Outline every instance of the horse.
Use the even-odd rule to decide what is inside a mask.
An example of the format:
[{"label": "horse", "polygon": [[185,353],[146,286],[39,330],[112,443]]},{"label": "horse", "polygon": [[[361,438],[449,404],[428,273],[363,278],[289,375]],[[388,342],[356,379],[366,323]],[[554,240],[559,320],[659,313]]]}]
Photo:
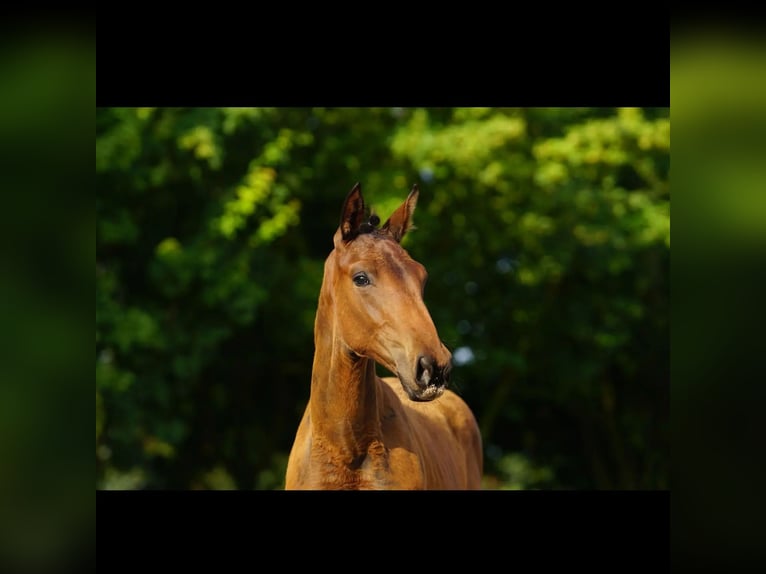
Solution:
[{"label": "horse", "polygon": [[[284,489],[339,490],[464,490],[481,488],[483,458],[480,431],[470,407],[456,394],[447,388],[451,367],[451,353],[442,343],[422,297],[427,275],[424,266],[412,259],[399,242],[412,227],[411,219],[420,193],[414,185],[407,198],[381,227],[379,217],[367,214],[359,182],[344,200],[339,227],[333,237],[334,247],[325,262],[314,328],[315,349],[309,399],[296,433],[287,464]],[[397,376],[380,378],[376,374],[376,362]]]}]

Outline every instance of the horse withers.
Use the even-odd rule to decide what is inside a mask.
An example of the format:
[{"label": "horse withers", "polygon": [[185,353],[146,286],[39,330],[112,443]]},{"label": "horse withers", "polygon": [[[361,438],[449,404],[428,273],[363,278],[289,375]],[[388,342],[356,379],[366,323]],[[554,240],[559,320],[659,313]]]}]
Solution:
[{"label": "horse withers", "polygon": [[[442,343],[422,298],[427,272],[399,244],[410,227],[418,196],[417,185],[382,227],[377,216],[367,216],[360,186],[356,183],[343,204],[339,227],[334,236],[334,249],[326,259],[314,330],[315,349],[309,402],[299,426],[288,461],[285,489],[480,489],[483,463],[481,439],[476,420],[466,403],[448,387],[452,355]],[[375,362],[380,364],[398,376],[381,379],[376,375]]]}]

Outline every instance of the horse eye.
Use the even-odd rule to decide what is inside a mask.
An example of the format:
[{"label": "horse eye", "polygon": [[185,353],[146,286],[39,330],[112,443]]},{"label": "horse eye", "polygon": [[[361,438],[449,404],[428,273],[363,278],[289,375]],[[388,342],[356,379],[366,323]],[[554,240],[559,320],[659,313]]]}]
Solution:
[{"label": "horse eye", "polygon": [[370,284],[370,280],[365,273],[357,273],[353,278],[355,285],[359,287],[363,287]]}]

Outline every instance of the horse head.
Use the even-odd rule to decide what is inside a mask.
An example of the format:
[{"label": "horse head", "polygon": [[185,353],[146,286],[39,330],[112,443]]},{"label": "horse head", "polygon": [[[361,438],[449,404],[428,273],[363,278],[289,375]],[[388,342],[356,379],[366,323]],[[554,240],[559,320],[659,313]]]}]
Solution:
[{"label": "horse head", "polygon": [[414,186],[406,199],[382,226],[376,215],[367,215],[360,185],[356,184],[345,199],[341,212],[340,225],[334,236],[334,247],[325,264],[325,280],[330,280],[328,294],[332,299],[335,316],[335,336],[341,339],[350,354],[371,359],[396,374],[410,399],[417,401],[429,401],[441,396],[448,382],[451,366],[451,354],[442,343],[423,299],[423,291],[428,276],[424,266],[411,258],[400,242],[412,225],[412,217],[418,198],[418,187]]}]

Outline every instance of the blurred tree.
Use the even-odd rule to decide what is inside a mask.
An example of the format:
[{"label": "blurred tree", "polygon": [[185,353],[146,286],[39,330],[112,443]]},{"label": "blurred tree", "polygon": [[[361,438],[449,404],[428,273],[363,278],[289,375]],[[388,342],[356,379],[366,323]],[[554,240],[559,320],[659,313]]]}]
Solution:
[{"label": "blurred tree", "polygon": [[569,487],[628,488],[666,486],[669,379],[668,269],[669,261],[669,123],[666,110],[456,110],[450,122],[436,123],[422,110],[415,111],[391,143],[394,152],[411,160],[425,174],[433,174],[435,195],[419,222],[424,231],[412,247],[413,254],[427,260],[432,277],[440,277],[443,285],[429,290],[436,298],[429,305],[443,336],[476,358],[462,369],[465,394],[478,413],[490,464],[501,465],[508,450],[548,464],[556,477],[543,484]]},{"label": "blurred tree", "polygon": [[667,487],[669,368],[668,304],[669,220],[669,122],[667,109],[392,109],[100,109],[97,113],[96,402],[97,484],[103,487],[279,488],[287,454],[308,395],[313,349],[313,322],[324,259],[329,253],[342,199],[354,182],[361,180],[366,199],[384,219],[417,181],[422,189],[416,231],[404,244],[428,269],[431,279],[425,298],[442,337],[455,351],[457,389],[474,409],[485,436],[487,487],[644,488]]}]

